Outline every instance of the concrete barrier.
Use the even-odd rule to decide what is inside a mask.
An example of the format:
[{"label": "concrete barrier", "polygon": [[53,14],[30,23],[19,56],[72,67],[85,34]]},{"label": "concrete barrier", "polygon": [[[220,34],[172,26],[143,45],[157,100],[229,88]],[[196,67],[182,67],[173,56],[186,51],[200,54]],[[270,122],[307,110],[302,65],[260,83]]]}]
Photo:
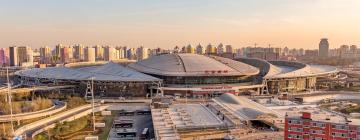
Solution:
[{"label": "concrete barrier", "polygon": [[[88,109],[75,115],[71,116],[68,117],[64,119],[59,121],[60,123],[72,121],[87,115],[92,113],[92,109],[90,104],[90,109]],[[55,127],[56,123],[52,124],[36,131],[32,134],[32,138],[33,138],[38,134],[47,130]],[[94,108],[96,113],[97,112],[104,110],[109,107],[108,105],[104,105],[102,106],[98,106]]]},{"label": "concrete barrier", "polygon": [[[59,112],[67,108],[67,103],[62,103],[65,104],[61,107],[56,109],[53,108],[57,107],[55,105],[47,109],[37,111],[33,112],[26,113],[16,114],[13,115],[13,121],[16,121],[30,119],[46,116],[54,114]],[[11,115],[4,115],[0,116],[0,122],[7,122],[11,121]]]},{"label": "concrete barrier", "polygon": [[80,107],[75,108],[65,112],[58,114],[53,115],[55,116],[48,117],[44,119],[28,124],[21,127],[17,129],[14,133],[15,136],[17,136],[21,135],[27,131],[33,129],[37,127],[41,127],[43,125],[60,118],[65,116],[70,115],[74,113],[82,110],[91,108],[91,104],[87,104],[89,105],[84,105]]}]

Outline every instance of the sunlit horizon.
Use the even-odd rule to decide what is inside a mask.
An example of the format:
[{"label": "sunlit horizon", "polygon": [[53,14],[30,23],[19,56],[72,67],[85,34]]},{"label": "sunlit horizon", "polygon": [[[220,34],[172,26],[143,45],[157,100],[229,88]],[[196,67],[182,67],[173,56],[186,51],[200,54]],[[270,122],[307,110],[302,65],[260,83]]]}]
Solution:
[{"label": "sunlit horizon", "polygon": [[219,43],[230,44],[235,48],[251,46],[255,44],[266,48],[270,43],[272,47],[280,47],[316,49],[321,38],[329,38],[330,48],[338,48],[341,44],[352,45],[360,45],[360,28],[356,27],[360,24],[360,8],[359,10],[360,1],[356,0],[285,0],[247,0],[229,0],[225,1],[207,0],[201,0],[193,1],[189,0],[177,1],[169,0],[165,1],[161,0],[140,0],[136,1],[128,0],[110,0],[105,2],[97,0],[84,0],[72,1],[68,0],[58,1],[53,0],[45,1],[5,0],[1,2],[0,9],[0,31],[0,45],[2,49],[13,45],[22,46],[26,45],[35,48],[46,46],[53,47],[59,43],[68,45],[83,44],[87,46],[98,45],[103,45],[156,48],[172,48],[177,45],[182,46],[190,44],[194,46],[198,44],[206,45],[210,43],[217,46]]}]

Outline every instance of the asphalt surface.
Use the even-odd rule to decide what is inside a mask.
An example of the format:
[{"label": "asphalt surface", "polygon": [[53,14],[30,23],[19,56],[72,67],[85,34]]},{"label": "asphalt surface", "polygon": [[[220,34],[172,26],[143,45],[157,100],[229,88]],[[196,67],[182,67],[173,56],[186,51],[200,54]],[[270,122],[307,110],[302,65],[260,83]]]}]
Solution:
[{"label": "asphalt surface", "polygon": [[85,108],[80,110],[65,116],[61,117],[57,119],[55,119],[38,127],[36,127],[32,129],[25,132],[27,138],[32,138],[32,134],[37,131],[47,126],[60,122],[62,120],[66,119],[79,113],[85,111],[89,109],[90,108]]},{"label": "asphalt surface", "polygon": [[[144,128],[149,128],[149,135],[148,139],[154,138],[154,133],[152,119],[151,114],[147,115],[137,115],[136,112],[134,116],[122,116],[116,115],[118,116],[114,118],[117,119],[133,119],[134,121],[133,127],[132,128],[137,130],[137,137],[131,138],[121,138],[117,136],[115,132],[115,128],[111,128],[111,131],[110,129],[108,140],[115,140],[124,139],[128,140],[129,139],[133,140],[137,140],[141,139],[139,138]],[[127,109],[127,111],[136,111],[134,108],[132,109]]]}]

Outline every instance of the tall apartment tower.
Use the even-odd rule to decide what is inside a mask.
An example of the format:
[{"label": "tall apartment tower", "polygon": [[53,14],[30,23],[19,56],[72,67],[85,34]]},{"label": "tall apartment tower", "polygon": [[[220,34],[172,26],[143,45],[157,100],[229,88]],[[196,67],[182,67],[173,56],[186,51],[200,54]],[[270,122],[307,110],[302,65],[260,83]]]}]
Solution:
[{"label": "tall apartment tower", "polygon": [[103,60],[104,58],[104,48],[102,46],[98,45],[96,45],[95,47],[94,45],[95,51],[95,56],[97,60]]},{"label": "tall apartment tower", "polygon": [[63,47],[62,49],[61,47],[60,54],[61,62],[63,63],[67,63],[71,62],[72,56],[72,48],[70,47]]},{"label": "tall apartment tower", "polygon": [[5,55],[5,51],[2,47],[0,50],[0,64],[1,66],[5,64],[6,62]]},{"label": "tall apartment tower", "polygon": [[94,48],[89,47],[85,48],[84,57],[85,55],[85,61],[88,62],[95,62],[96,61],[95,54],[95,48]]},{"label": "tall apartment tower", "polygon": [[54,53],[55,51],[54,55],[55,57],[60,58],[61,54],[61,50],[64,46],[61,44],[59,44],[55,46],[55,50]]},{"label": "tall apartment tower", "polygon": [[84,60],[84,46],[80,44],[77,44],[73,46],[74,52],[73,57],[77,60],[81,60],[79,61]]},{"label": "tall apartment tower", "polygon": [[9,47],[9,62],[10,60],[9,65],[12,66],[16,66],[20,65],[18,63],[18,57],[17,48],[16,46],[13,46]]},{"label": "tall apartment tower", "polygon": [[143,60],[148,58],[149,57],[148,48],[146,48],[142,46],[138,48],[137,49],[136,51],[137,57],[138,60]]},{"label": "tall apartment tower", "polygon": [[50,62],[51,55],[51,51],[50,47],[46,46],[45,47],[41,47],[40,50],[40,61],[41,63],[45,63],[45,64]]},{"label": "tall apartment tower", "polygon": [[127,51],[127,58],[130,60],[135,60],[136,58],[136,52],[135,48],[129,48]]},{"label": "tall apartment tower", "polygon": [[221,42],[217,47],[216,51],[217,49],[217,52],[215,53],[219,54],[223,54],[224,52],[224,46]]},{"label": "tall apartment tower", "polygon": [[104,60],[107,61],[111,61],[116,59],[116,49],[112,47],[108,46],[104,48]]},{"label": "tall apartment tower", "polygon": [[225,52],[228,53],[233,53],[233,47],[230,45],[226,45],[225,48]]},{"label": "tall apartment tower", "polygon": [[325,58],[323,57],[328,57],[329,47],[328,39],[326,38],[322,38],[319,44],[319,56]]},{"label": "tall apartment tower", "polygon": [[205,50],[199,43],[198,46],[196,48],[196,53],[199,54],[205,54]]},{"label": "tall apartment tower", "polygon": [[206,51],[205,50],[206,54],[215,54],[216,52],[216,48],[214,47],[210,44],[208,46],[207,44]]},{"label": "tall apartment tower", "polygon": [[195,52],[195,48],[194,48],[189,44],[186,48],[186,53],[189,53],[194,54]]},{"label": "tall apartment tower", "polygon": [[31,48],[26,46],[21,46],[17,47],[17,52],[18,62],[18,66],[32,66],[33,64],[33,52]]}]

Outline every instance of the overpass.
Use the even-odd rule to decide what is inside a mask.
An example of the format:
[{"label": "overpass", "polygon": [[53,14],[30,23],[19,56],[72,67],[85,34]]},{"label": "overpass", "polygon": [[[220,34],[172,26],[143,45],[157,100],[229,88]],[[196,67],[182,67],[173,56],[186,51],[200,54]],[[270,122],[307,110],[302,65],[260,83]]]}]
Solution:
[{"label": "overpass", "polygon": [[[42,132],[51,127],[54,127],[56,123],[61,122],[67,121],[71,121],[89,114],[92,112],[91,104],[87,104],[79,107],[68,110],[40,120],[34,122],[23,126],[14,131],[14,136],[24,136],[27,138],[31,138],[35,135]],[[108,105],[96,105],[95,107],[95,111],[97,112],[105,109],[110,106]]]},{"label": "overpass", "polygon": [[[33,112],[22,113],[18,114],[13,114],[12,119],[13,121],[17,121],[31,119],[40,117],[47,116],[57,113],[65,109],[66,109],[67,105],[65,102],[58,101],[54,101],[54,105],[52,107],[45,109]],[[0,115],[0,122],[10,122],[11,120],[11,116],[9,115]]]},{"label": "overpass", "polygon": [[[22,93],[36,91],[45,91],[59,89],[63,89],[75,87],[73,85],[57,86],[39,86],[31,87],[17,88],[15,88],[20,86],[18,85],[12,87],[11,91],[13,94],[16,93]],[[8,90],[7,87],[1,87],[0,90],[0,95],[3,94],[7,94]]]}]

